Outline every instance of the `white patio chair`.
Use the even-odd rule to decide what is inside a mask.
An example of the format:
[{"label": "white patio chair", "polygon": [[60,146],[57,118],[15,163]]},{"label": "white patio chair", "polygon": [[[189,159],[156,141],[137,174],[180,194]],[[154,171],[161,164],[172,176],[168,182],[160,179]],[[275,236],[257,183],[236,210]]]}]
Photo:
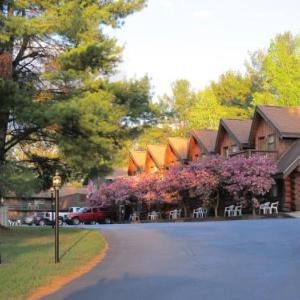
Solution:
[{"label": "white patio chair", "polygon": [[274,213],[278,214],[278,208],[279,202],[274,202],[274,204],[273,202],[269,208],[269,213],[272,214],[274,210]]},{"label": "white patio chair", "polygon": [[177,212],[177,218],[181,218],[182,209],[178,209]]},{"label": "white patio chair", "polygon": [[174,211],[173,209],[172,218],[173,219],[177,219],[178,217],[178,211],[176,208]]},{"label": "white patio chair", "polygon": [[206,208],[202,208],[201,212],[200,213],[202,218],[206,218],[207,217],[208,209]]},{"label": "white patio chair", "polygon": [[150,220],[156,220],[158,216],[157,212],[155,211],[153,211],[148,215]]},{"label": "white patio chair", "polygon": [[173,217],[174,211],[170,211],[169,214],[169,219],[173,219]]},{"label": "white patio chair", "polygon": [[230,205],[230,206],[225,207],[224,214],[225,217],[227,213],[228,216],[230,216],[234,214],[234,208],[235,206],[234,205]]},{"label": "white patio chair", "polygon": [[234,216],[242,216],[242,205],[237,205],[239,206],[235,206],[234,211]]},{"label": "white patio chair", "polygon": [[199,218],[201,214],[202,210],[202,208],[200,207],[195,209],[194,208],[192,215],[193,218]]},{"label": "white patio chair", "polygon": [[131,213],[129,220],[135,222],[133,221],[138,221],[139,219],[139,217],[135,211],[132,215]]},{"label": "white patio chair", "polygon": [[262,204],[261,204],[259,208],[259,213],[260,215],[262,210],[263,214],[268,214],[269,212],[270,206],[270,202],[266,202]]}]

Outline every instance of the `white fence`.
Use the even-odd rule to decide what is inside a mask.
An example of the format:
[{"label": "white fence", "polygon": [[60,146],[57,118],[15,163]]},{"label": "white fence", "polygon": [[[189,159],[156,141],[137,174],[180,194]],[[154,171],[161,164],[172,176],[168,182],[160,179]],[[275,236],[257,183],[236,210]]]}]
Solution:
[{"label": "white fence", "polygon": [[8,226],[8,208],[7,206],[3,206],[1,207],[0,208],[0,224],[4,226]]}]

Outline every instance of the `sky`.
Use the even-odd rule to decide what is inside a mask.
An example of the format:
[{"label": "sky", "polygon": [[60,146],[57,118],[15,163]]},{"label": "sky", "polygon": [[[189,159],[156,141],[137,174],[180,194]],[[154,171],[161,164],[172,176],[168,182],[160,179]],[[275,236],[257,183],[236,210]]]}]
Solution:
[{"label": "sky", "polygon": [[119,67],[119,76],[130,78],[134,77],[138,78],[147,74],[150,78],[155,97],[170,92],[171,83],[178,79],[186,79],[190,81],[194,89],[198,90],[206,86],[213,80],[217,80],[220,75],[229,70],[245,72],[244,64],[250,53],[260,49],[267,49],[270,41],[276,34],[290,31],[294,34],[300,34],[300,0],[180,0],[149,0],[146,8],[126,18],[124,26],[119,29],[109,30],[108,34],[117,38],[120,45],[124,45],[123,61]]}]

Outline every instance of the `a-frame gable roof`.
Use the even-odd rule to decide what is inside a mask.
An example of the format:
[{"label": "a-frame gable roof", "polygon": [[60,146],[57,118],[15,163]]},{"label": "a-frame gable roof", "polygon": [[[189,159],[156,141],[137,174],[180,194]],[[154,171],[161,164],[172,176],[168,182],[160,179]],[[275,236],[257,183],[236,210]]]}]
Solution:
[{"label": "a-frame gable roof", "polygon": [[243,120],[239,119],[221,119],[220,121],[216,142],[216,152],[219,145],[220,140],[221,136],[223,130],[228,133],[235,142],[240,145],[248,145],[249,143],[249,139],[250,131],[252,124],[252,120],[250,119]]},{"label": "a-frame gable roof", "polygon": [[139,169],[142,171],[143,171],[145,167],[146,151],[135,151],[131,150],[129,154],[130,157],[137,167]]},{"label": "a-frame gable roof", "polygon": [[282,138],[300,138],[300,108],[293,108],[278,106],[274,106],[266,105],[264,106],[257,106],[255,110],[250,136],[250,140],[253,141],[254,130],[257,122],[258,115],[262,117],[274,130],[278,132],[279,136]]},{"label": "a-frame gable roof", "polygon": [[148,145],[147,148],[147,150],[158,168],[160,168],[160,169],[164,167],[165,156],[166,148],[168,146],[164,145]]},{"label": "a-frame gable roof", "polygon": [[215,147],[217,135],[217,131],[209,129],[193,129],[191,132],[191,137],[194,137],[198,144],[203,148],[204,148],[207,153],[212,153],[215,151]]},{"label": "a-frame gable roof", "polygon": [[169,137],[168,140],[169,144],[177,158],[181,161],[184,161],[188,159],[188,149],[189,139],[180,137]]}]

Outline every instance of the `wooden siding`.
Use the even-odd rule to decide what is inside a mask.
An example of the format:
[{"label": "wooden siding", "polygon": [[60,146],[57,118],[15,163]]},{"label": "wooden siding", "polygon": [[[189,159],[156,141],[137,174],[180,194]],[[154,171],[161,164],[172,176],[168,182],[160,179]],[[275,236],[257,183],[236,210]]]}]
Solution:
[{"label": "wooden siding", "polygon": [[[267,148],[267,140],[268,136],[273,135],[274,135],[275,139],[275,149],[273,150],[277,151],[277,158],[278,158],[287,150],[288,150],[291,145],[295,140],[296,139],[284,139],[280,138],[278,131],[276,130],[267,122],[260,116],[258,114],[257,118],[256,123],[257,121],[256,127],[254,130],[254,142],[255,150],[261,151],[270,150],[272,150]],[[264,145],[260,142],[263,137],[265,142]]]},{"label": "wooden siding", "polygon": [[300,171],[299,166],[297,169],[286,178],[284,180],[284,193],[283,198],[284,202],[283,207],[285,211],[293,211],[300,210]]},{"label": "wooden siding", "polygon": [[204,153],[204,152],[201,147],[198,143],[196,139],[193,136],[190,138],[189,149],[188,157],[190,161],[194,161],[199,159]]},{"label": "wooden siding", "polygon": [[255,150],[263,151],[268,150],[262,145],[261,141],[260,143],[261,138],[264,138],[266,142],[266,140],[269,135],[275,135],[275,145],[277,148],[279,139],[277,132],[263,119],[259,116],[258,116],[257,120],[257,124],[255,129],[254,130],[254,142]]},{"label": "wooden siding", "polygon": [[149,152],[147,152],[145,166],[145,173],[147,174],[151,174],[157,172],[158,168],[155,163],[152,157]]},{"label": "wooden siding", "polygon": [[219,147],[218,145],[217,153],[224,157],[226,157],[226,153],[225,148],[227,147],[229,152],[228,153],[229,155],[232,151],[232,147],[235,146],[237,146],[239,151],[242,150],[235,140],[231,137],[225,129],[222,129],[219,140]]},{"label": "wooden siding", "polygon": [[179,159],[178,159],[173,150],[171,146],[169,145],[167,145],[165,156],[165,167],[167,168],[174,164],[179,163],[180,163]]},{"label": "wooden siding", "polygon": [[139,173],[139,169],[131,157],[129,158],[128,167],[128,175],[130,176],[134,176],[138,174]]}]

